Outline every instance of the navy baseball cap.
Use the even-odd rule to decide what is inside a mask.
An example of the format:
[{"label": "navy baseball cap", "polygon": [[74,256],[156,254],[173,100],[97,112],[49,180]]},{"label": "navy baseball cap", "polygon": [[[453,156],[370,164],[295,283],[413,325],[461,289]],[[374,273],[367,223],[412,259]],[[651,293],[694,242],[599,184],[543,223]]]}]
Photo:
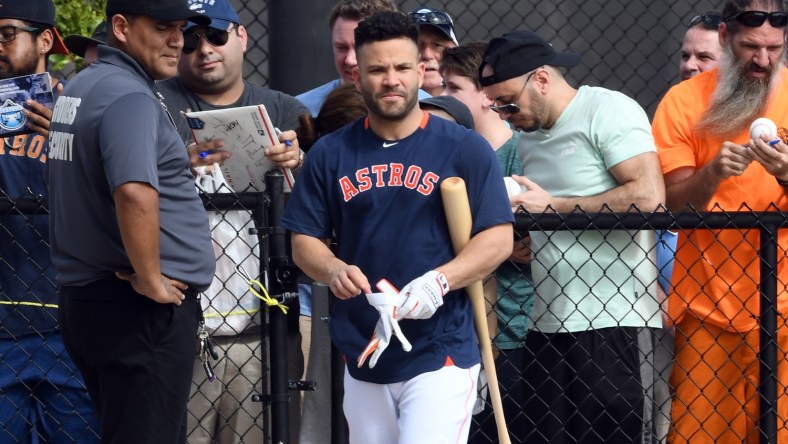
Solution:
[{"label": "navy baseball cap", "polygon": [[[507,33],[490,41],[484,55],[483,60],[479,68],[479,78],[481,86],[489,86],[524,74],[545,65],[567,67],[573,67],[580,63],[580,55],[573,53],[557,53],[552,45],[536,33],[526,30],[519,30]],[[493,74],[488,76],[482,76],[483,68],[489,65],[493,70]]]},{"label": "navy baseball cap", "polygon": [[16,19],[45,25],[51,28],[54,37],[53,42],[53,46],[49,53],[58,54],[69,54],[68,50],[61,38],[55,26],[55,7],[52,0],[0,0],[0,18],[5,19]]},{"label": "navy baseball cap", "polygon": [[64,38],[64,42],[69,51],[79,56],[84,58],[86,49],[91,44],[105,44],[107,39],[107,21],[102,21],[94,30],[90,37],[79,35],[69,35]]},{"label": "navy baseball cap", "polygon": [[459,124],[471,130],[475,129],[474,120],[472,114],[468,107],[462,102],[454,97],[453,96],[435,96],[420,100],[419,103],[422,109],[429,108],[436,108],[442,110],[451,116]]},{"label": "navy baseball cap", "polygon": [[453,21],[447,13],[436,9],[425,7],[409,13],[408,15],[418,26],[433,26],[439,30],[457,45],[459,44],[455,34]]},{"label": "navy baseball cap", "polygon": [[139,14],[160,20],[169,21],[188,20],[198,24],[207,25],[211,22],[209,18],[190,9],[187,5],[187,0],[107,0],[106,13],[108,19],[117,14],[127,13],[128,14]]},{"label": "navy baseball cap", "polygon": [[[227,32],[232,24],[238,25],[240,21],[236,12],[230,4],[228,0],[191,0],[189,4],[189,8],[196,12],[206,15],[211,21],[209,26]],[[190,23],[186,28],[187,29],[195,25]]]}]

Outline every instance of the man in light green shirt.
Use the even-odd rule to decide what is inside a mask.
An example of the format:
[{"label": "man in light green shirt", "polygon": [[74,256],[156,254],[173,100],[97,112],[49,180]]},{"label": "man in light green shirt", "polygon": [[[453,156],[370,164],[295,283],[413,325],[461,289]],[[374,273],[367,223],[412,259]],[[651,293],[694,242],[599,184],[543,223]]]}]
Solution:
[{"label": "man in light green shirt", "polygon": [[[656,294],[653,231],[597,230],[592,227],[583,231],[531,231],[533,258],[531,264],[536,294],[525,349],[530,362],[522,371],[527,400],[521,411],[532,425],[532,433],[522,438],[527,442],[647,442],[655,438],[653,392],[655,331],[662,326]],[[602,88],[569,86],[558,67],[573,67],[581,61],[577,54],[559,53],[546,41],[530,31],[515,31],[490,41],[480,72],[480,83],[501,116],[523,132],[520,138],[520,155],[524,175],[514,177],[527,190],[512,198],[513,205],[521,205],[530,213],[584,211],[654,211],[664,200],[664,184],[648,120],[640,105],[622,94]]]}]

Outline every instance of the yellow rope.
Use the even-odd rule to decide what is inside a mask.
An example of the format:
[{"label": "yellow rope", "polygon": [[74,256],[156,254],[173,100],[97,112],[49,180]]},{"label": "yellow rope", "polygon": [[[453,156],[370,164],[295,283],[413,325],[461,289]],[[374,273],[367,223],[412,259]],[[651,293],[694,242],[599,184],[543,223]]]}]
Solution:
[{"label": "yellow rope", "polygon": [[0,305],[14,305],[31,306],[43,308],[52,308],[57,309],[59,305],[55,304],[47,304],[34,302],[12,301],[0,301]]},{"label": "yellow rope", "polygon": [[228,312],[218,313],[212,313],[204,314],[204,318],[224,317],[238,315],[254,315],[260,311],[257,309],[251,310],[247,310],[239,310]]},{"label": "yellow rope", "polygon": [[[246,280],[249,285],[249,290],[257,297],[266,303],[267,307],[277,307],[281,309],[284,314],[287,314],[288,307],[270,296],[266,289],[260,281],[251,277],[251,275],[245,270],[243,266],[239,264],[240,265],[236,265],[236,271]],[[255,286],[259,287],[263,294],[261,295],[255,288]]]},{"label": "yellow rope", "polygon": [[[249,287],[250,291],[257,297],[266,303],[267,307],[277,307],[281,309],[284,314],[287,314],[288,308],[286,305],[282,304],[277,300],[271,297],[270,296],[265,288],[258,280],[254,279],[248,279]],[[255,288],[255,286],[259,287],[262,292],[262,296]]]}]

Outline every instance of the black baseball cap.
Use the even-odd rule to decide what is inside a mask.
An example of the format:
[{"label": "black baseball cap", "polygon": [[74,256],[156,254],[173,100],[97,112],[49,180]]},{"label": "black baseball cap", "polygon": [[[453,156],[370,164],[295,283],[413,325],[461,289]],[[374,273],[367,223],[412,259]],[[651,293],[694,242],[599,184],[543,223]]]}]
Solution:
[{"label": "black baseball cap", "polygon": [[433,96],[419,101],[421,108],[436,108],[444,111],[454,118],[456,123],[474,131],[475,126],[473,117],[469,109],[464,103],[452,96]]},{"label": "black baseball cap", "polygon": [[[544,65],[567,67],[572,67],[580,64],[581,58],[579,54],[571,53],[557,53],[552,45],[536,33],[526,30],[517,30],[505,34],[490,41],[484,55],[483,60],[479,68],[479,78],[481,86],[487,86],[520,76]],[[493,74],[488,76],[482,76],[483,68],[489,65],[493,70]]]},{"label": "black baseball cap", "polygon": [[186,0],[107,0],[106,15],[110,19],[113,15],[123,13],[144,15],[155,19],[167,21],[187,20],[202,25],[209,25],[211,20],[207,16],[191,10],[187,5]]},{"label": "black baseball cap", "polygon": [[55,7],[52,0],[0,0],[0,18],[5,19],[15,19],[45,25],[51,28],[53,35],[53,46],[49,53],[58,54],[69,54],[68,50],[62,40],[55,26]]},{"label": "black baseball cap", "polygon": [[436,9],[426,7],[410,12],[408,15],[418,26],[431,26],[439,30],[456,45],[459,44],[455,34],[453,19],[446,13]]},{"label": "black baseball cap", "polygon": [[86,48],[91,44],[105,44],[107,39],[107,21],[102,21],[94,30],[90,37],[79,35],[69,35],[64,38],[64,42],[69,51],[81,57],[85,57]]}]

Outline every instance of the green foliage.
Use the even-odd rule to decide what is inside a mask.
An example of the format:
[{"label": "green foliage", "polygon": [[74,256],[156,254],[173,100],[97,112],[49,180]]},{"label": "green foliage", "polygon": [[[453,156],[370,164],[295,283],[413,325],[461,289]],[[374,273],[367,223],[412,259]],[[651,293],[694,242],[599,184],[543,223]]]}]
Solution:
[{"label": "green foliage", "polygon": [[[90,36],[95,28],[105,17],[106,0],[54,0],[56,11],[56,25],[62,37],[72,34],[76,34]],[[81,67],[82,62],[81,58],[75,55],[54,55],[50,57],[51,67],[51,71],[60,71],[67,65],[72,62],[78,67]]]}]

